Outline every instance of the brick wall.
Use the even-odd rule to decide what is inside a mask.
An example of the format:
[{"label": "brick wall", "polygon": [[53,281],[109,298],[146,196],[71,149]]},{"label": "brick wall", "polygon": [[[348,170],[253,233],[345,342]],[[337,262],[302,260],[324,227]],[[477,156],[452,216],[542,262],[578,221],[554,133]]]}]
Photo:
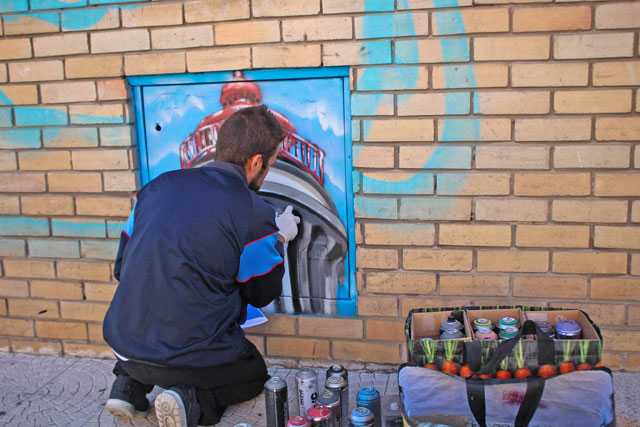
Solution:
[{"label": "brick wall", "polygon": [[639,55],[640,3],[632,1],[488,0],[207,0],[162,1],[114,0],[5,0],[0,5],[0,348],[4,351],[110,357],[101,335],[101,320],[116,287],[112,272],[117,240],[137,186],[137,150],[133,133],[131,97],[123,76],[261,68],[351,65],[353,150],[357,255],[358,317],[345,319],[324,317],[273,315],[268,323],[250,330],[250,339],[274,362],[290,364],[327,364],[329,359],[365,366],[393,365],[404,360],[403,321],[411,307],[509,303],[574,307],[585,309],[604,330],[606,364],[617,369],[640,370],[640,64]]}]

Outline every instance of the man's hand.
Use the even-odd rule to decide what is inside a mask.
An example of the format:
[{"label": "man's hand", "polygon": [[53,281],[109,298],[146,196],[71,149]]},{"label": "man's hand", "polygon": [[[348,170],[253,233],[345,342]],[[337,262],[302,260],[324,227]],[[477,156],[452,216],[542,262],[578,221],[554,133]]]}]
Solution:
[{"label": "man's hand", "polygon": [[293,207],[289,205],[282,214],[276,214],[276,223],[279,229],[279,236],[280,240],[284,243],[293,240],[296,236],[298,232],[297,224],[301,223],[300,222],[300,218],[292,213]]}]

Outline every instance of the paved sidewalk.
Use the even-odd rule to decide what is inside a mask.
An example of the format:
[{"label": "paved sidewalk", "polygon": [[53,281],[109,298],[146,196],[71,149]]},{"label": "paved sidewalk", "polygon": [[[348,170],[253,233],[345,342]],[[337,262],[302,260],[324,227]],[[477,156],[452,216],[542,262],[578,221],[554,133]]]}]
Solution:
[{"label": "paved sidewalk", "polygon": [[[114,361],[98,359],[14,354],[0,354],[0,426],[155,426],[156,422],[153,409],[147,417],[131,422],[114,418],[103,409],[114,377],[111,373]],[[618,427],[640,427],[640,373],[614,372],[615,399]],[[239,422],[246,422],[255,427],[265,427],[264,400],[261,396],[250,401],[228,408],[219,426],[230,427]],[[374,385],[382,395],[397,395],[397,375],[385,373],[371,373],[353,370],[349,374],[350,384],[350,402],[355,402],[355,395],[361,386]],[[286,378],[290,390],[294,390],[294,378],[297,370],[271,366],[268,373]],[[157,386],[148,397],[152,401],[161,390]],[[293,401],[293,393],[289,393],[290,408],[298,408]],[[317,369],[318,373],[324,375],[324,369]]]}]

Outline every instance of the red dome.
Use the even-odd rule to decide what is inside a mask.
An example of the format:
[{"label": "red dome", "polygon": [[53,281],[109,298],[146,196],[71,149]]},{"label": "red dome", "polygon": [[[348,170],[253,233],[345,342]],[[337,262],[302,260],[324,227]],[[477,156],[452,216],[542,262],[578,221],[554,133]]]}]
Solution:
[{"label": "red dome", "polygon": [[222,106],[225,108],[237,104],[244,104],[248,106],[258,106],[262,101],[261,92],[257,84],[251,81],[247,81],[244,77],[242,71],[235,71],[233,75],[235,81],[229,82],[224,85],[221,91],[220,101]]}]

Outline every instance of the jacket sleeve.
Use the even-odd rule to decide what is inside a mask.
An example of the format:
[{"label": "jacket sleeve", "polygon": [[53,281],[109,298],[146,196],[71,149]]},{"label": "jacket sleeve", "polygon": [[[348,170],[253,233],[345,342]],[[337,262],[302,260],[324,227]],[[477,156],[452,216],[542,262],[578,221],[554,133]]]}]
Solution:
[{"label": "jacket sleeve", "polygon": [[284,272],[284,266],[283,262],[284,252],[283,245],[278,240],[278,232],[277,231],[246,245],[240,259],[240,266],[236,280],[239,286],[243,301],[259,308],[267,305],[281,294],[282,288],[282,279]]},{"label": "jacket sleeve", "polygon": [[120,237],[120,242],[115,261],[114,270],[114,276],[116,280],[120,280],[120,273],[121,271],[125,248],[133,231],[135,211],[137,203],[137,195],[134,201],[134,206],[121,232]]}]

